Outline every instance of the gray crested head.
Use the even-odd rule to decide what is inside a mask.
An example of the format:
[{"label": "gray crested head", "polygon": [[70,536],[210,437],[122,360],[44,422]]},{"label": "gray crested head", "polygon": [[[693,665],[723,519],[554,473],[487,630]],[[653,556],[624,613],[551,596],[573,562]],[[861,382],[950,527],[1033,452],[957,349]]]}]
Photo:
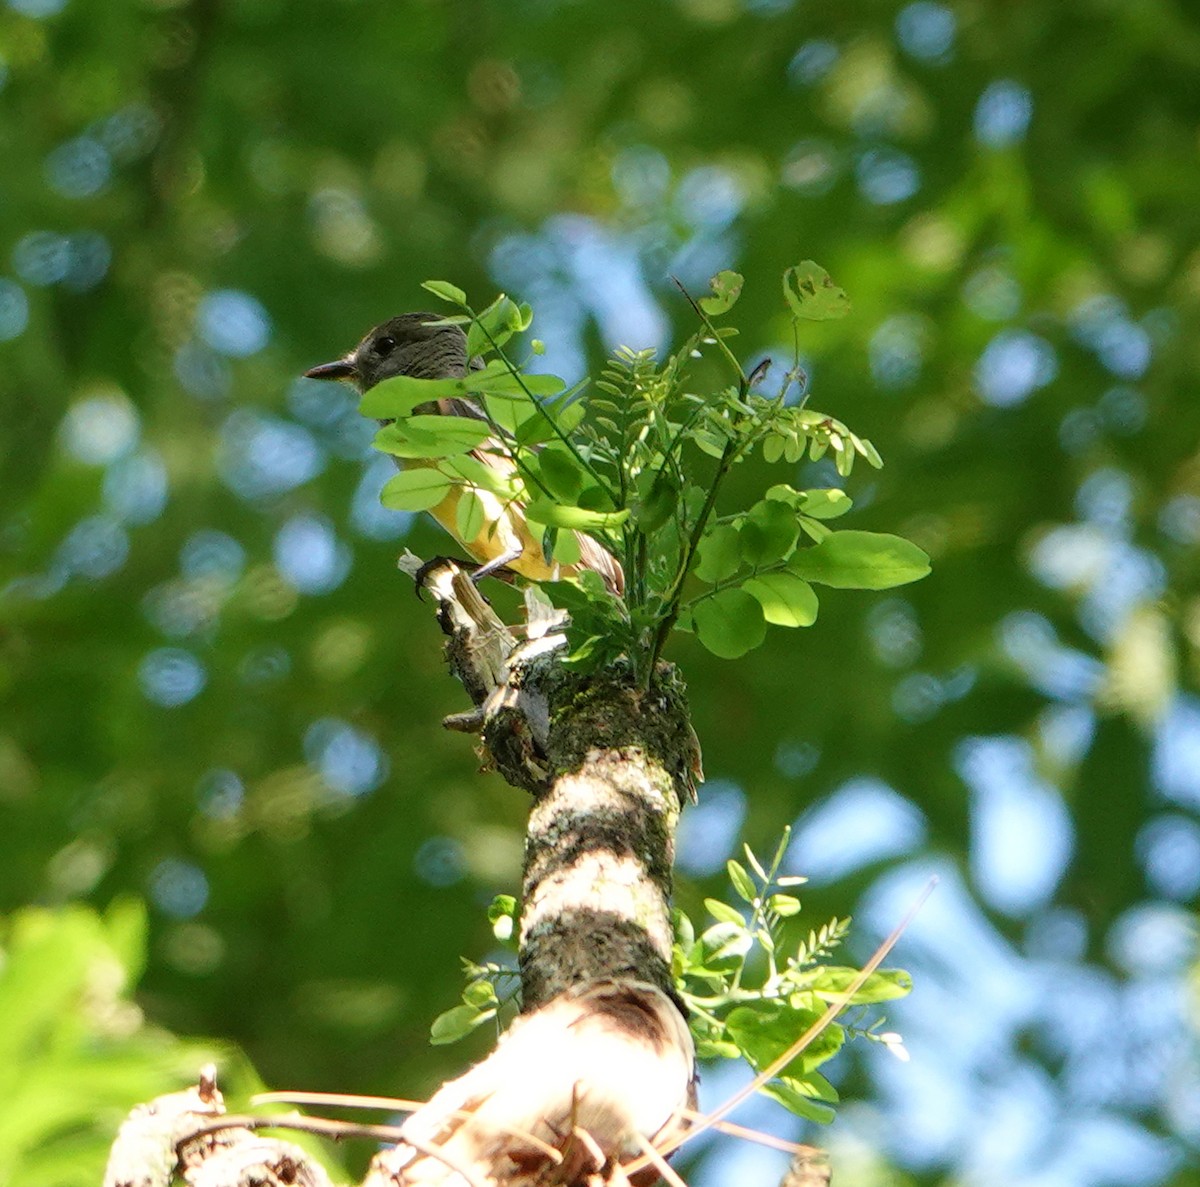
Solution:
[{"label": "gray crested head", "polygon": [[305,375],[310,378],[346,380],[363,393],[384,380],[400,375],[431,379],[463,377],[467,372],[466,336],[457,325],[436,325],[440,315],[423,312],[414,312],[396,316],[374,327],[351,352],[341,359],[312,368]]}]

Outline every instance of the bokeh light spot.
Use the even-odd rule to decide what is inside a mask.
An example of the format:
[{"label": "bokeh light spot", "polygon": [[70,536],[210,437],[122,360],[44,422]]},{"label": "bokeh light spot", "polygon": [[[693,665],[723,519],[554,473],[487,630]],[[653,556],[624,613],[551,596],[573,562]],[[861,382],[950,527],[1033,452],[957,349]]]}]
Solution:
[{"label": "bokeh light spot", "polygon": [[913,196],[920,187],[920,174],[916,161],[907,154],[892,148],[869,149],[860,156],[856,169],[856,179],[861,194],[870,202],[877,205],[890,205],[902,202]]},{"label": "bokeh light spot", "polygon": [[68,0],[7,0],[8,6],[14,11],[26,16],[36,19],[44,19],[56,15],[65,8]]},{"label": "bokeh light spot", "polygon": [[998,407],[1008,407],[1021,403],[1036,390],[1052,382],[1058,373],[1057,355],[1052,345],[1041,337],[1024,330],[1006,330],[999,333],[989,342],[975,368],[976,387],[985,402]]},{"label": "bokeh light spot", "polygon": [[971,311],[983,320],[998,321],[1009,320],[1017,314],[1021,305],[1022,295],[1020,286],[1008,271],[996,266],[988,266],[975,271],[966,281],[963,288],[963,301]]},{"label": "bokeh light spot", "polygon": [[739,833],[746,813],[746,797],[741,788],[728,780],[712,780],[705,784],[702,799],[681,816],[677,837],[676,865],[693,877],[705,877],[722,868],[730,855]]},{"label": "bokeh light spot", "polygon": [[788,66],[788,77],[793,83],[804,86],[811,86],[819,82],[827,76],[837,62],[839,55],[838,47],[831,41],[824,39],[814,39],[803,43],[793,56]]},{"label": "bokeh light spot", "polygon": [[118,388],[102,390],[73,404],[66,414],[60,427],[60,437],[65,450],[77,460],[92,465],[106,465],[131,452],[137,444],[140,433],[140,421],[134,405]]},{"label": "bokeh light spot", "polygon": [[256,298],[242,291],[229,289],[211,292],[201,299],[196,312],[198,334],[209,346],[220,354],[236,358],[248,357],[263,349],[270,339],[271,325],[266,310]]},{"label": "bokeh light spot", "polygon": [[324,455],[311,434],[303,428],[283,419],[260,415],[244,409],[231,413],[221,427],[217,458],[218,469],[224,482],[238,494],[247,499],[283,493],[313,479],[324,467]]},{"label": "bokeh light spot", "polygon": [[182,386],[192,395],[205,400],[219,399],[227,395],[231,385],[229,366],[224,358],[204,343],[195,340],[183,343],[176,352],[173,362],[173,369]]},{"label": "bokeh light spot", "polygon": [[986,87],[977,104],[974,115],[974,127],[976,138],[990,148],[1001,148],[1017,143],[1024,139],[1031,119],[1033,108],[1032,94],[1027,88],[1012,80],[999,80]]},{"label": "bokeh light spot", "polygon": [[16,338],[27,328],[29,319],[29,305],[27,296],[19,284],[5,277],[0,277],[0,341],[9,341]]},{"label": "bokeh light spot", "polygon": [[59,561],[66,571],[93,580],[99,580],[119,570],[127,559],[130,546],[128,534],[119,522],[105,515],[87,517],[75,525],[63,540],[58,552]]},{"label": "bokeh light spot", "polygon": [[201,692],[207,682],[207,674],[199,660],[188,651],[178,648],[165,647],[151,651],[140,663],[138,675],[143,694],[151,701],[164,707],[178,707],[191,701]]},{"label": "bokeh light spot", "polygon": [[61,283],[70,291],[82,293],[95,288],[107,275],[112,259],[112,249],[108,240],[101,234],[94,232],[84,232],[69,237],[67,241],[68,264]]},{"label": "bokeh light spot", "polygon": [[310,515],[297,515],[289,519],[277,532],[273,547],[275,562],[281,573],[301,592],[307,594],[324,594],[340,585],[349,571],[352,559],[351,549],[338,540],[332,524],[326,518]]},{"label": "bokeh light spot", "polygon": [[1072,856],[1074,840],[1070,814],[1057,791],[1034,775],[1032,751],[1024,740],[1008,737],[966,738],[955,749],[955,768],[972,791],[970,865],[974,881],[990,906],[1011,916],[1020,916],[1047,905]]},{"label": "bokeh light spot", "polygon": [[110,154],[102,144],[91,136],[84,135],[66,142],[55,149],[47,156],[45,167],[47,181],[51,188],[65,197],[75,199],[93,196],[105,188],[111,179],[112,163]]},{"label": "bokeh light spot", "polygon": [[916,806],[880,780],[864,776],[844,783],[827,798],[807,811],[796,821],[794,838],[788,850],[785,865],[786,872],[806,876],[816,884],[831,883],[869,864],[913,851],[924,842],[927,830],[924,816]]},{"label": "bokeh light spot", "polygon": [[209,887],[207,878],[201,869],[192,863],[173,858],[169,858],[160,862],[151,873],[149,880],[150,897],[157,907],[166,915],[179,919],[187,919],[196,916],[204,909],[209,897]]},{"label": "bokeh light spot", "polygon": [[200,812],[211,819],[226,820],[236,816],[244,801],[245,791],[242,781],[234,771],[223,768],[214,768],[203,775],[196,785],[196,798]]},{"label": "bokeh light spot", "polygon": [[246,556],[244,547],[234,538],[226,533],[211,529],[200,529],[190,535],[180,551],[180,570],[189,579],[209,581],[224,587],[232,586],[244,571]]},{"label": "bokeh light spot", "polygon": [[160,134],[162,121],[152,108],[142,103],[132,103],[98,121],[91,129],[92,133],[118,163],[127,163],[143,156],[152,149]]},{"label": "bokeh light spot", "polygon": [[1106,946],[1113,961],[1130,975],[1135,977],[1179,972],[1196,959],[1196,934],[1194,918],[1187,910],[1174,904],[1148,902],[1131,906],[1116,920],[1109,932]]},{"label": "bokeh light spot", "polygon": [[304,735],[304,751],[307,761],[319,771],[327,786],[333,791],[346,796],[359,796],[377,789],[386,779],[390,769],[389,761],[378,744],[371,736],[340,719],[329,717],[313,722]]},{"label": "bokeh light spot", "polygon": [[910,314],[899,314],[888,318],[877,328],[869,343],[869,356],[872,373],[878,385],[887,390],[896,390],[912,385],[920,375],[927,333],[925,324],[921,318]]},{"label": "bokeh light spot", "polygon": [[902,48],[912,57],[928,63],[943,63],[951,58],[957,29],[957,22],[954,12],[944,5],[927,0],[917,0],[901,9],[895,20],[896,34]]},{"label": "bokeh light spot", "polygon": [[142,451],[116,460],[108,466],[103,485],[104,505],[123,522],[131,524],[145,524],[157,519],[167,505],[168,481],[165,466],[156,452]]},{"label": "bokeh light spot", "polygon": [[454,838],[438,836],[427,839],[416,851],[413,861],[414,871],[421,880],[432,886],[440,888],[448,887],[461,881],[465,874],[466,862],[461,843]]},{"label": "bokeh light spot", "polygon": [[71,255],[69,239],[53,231],[35,231],[27,234],[17,241],[12,251],[12,265],[18,276],[28,284],[43,287],[57,283],[65,278],[71,266]]},{"label": "bokeh light spot", "polygon": [[781,167],[781,179],[784,184],[804,194],[818,196],[828,192],[836,182],[842,168],[842,160],[836,148],[826,141],[815,139],[806,139],[796,143],[788,152]]},{"label": "bokeh light spot", "polygon": [[1200,891],[1200,823],[1187,817],[1172,814],[1159,816],[1149,821],[1138,834],[1135,849],[1145,872],[1147,883],[1152,890],[1163,897],[1185,902],[1192,900]]}]

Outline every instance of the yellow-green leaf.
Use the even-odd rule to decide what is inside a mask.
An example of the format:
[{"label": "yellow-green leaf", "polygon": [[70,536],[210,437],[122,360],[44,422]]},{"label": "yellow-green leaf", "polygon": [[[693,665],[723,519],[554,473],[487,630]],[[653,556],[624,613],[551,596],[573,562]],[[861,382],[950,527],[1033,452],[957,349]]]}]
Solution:
[{"label": "yellow-green leaf", "polygon": [[789,570],[803,579],[838,588],[885,589],[913,582],[927,575],[930,570],[929,556],[909,541],[894,535],[851,530],[832,533],[820,543],[797,552],[788,563]]},{"label": "yellow-green leaf", "polygon": [[449,478],[435,470],[425,467],[420,467],[403,471],[393,476],[384,486],[379,497],[384,506],[394,510],[411,511],[427,510],[437,505],[450,491],[452,484]]},{"label": "yellow-green leaf", "polygon": [[816,619],[819,606],[817,595],[807,582],[791,573],[785,571],[760,575],[744,581],[741,587],[756,598],[761,605],[763,617],[770,623],[786,627],[802,627],[811,625]]}]

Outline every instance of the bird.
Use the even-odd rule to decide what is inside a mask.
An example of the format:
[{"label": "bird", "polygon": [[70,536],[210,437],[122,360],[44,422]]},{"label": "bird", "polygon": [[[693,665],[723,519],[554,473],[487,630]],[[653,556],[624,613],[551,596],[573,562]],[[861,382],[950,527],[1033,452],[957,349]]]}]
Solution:
[{"label": "bird", "polygon": [[[624,594],[624,572],[616,557],[592,537],[576,531],[580,560],[565,565],[547,559],[541,543],[529,526],[522,502],[500,500],[494,493],[468,484],[455,485],[430,513],[480,565],[471,576],[477,581],[486,575],[505,570],[536,582],[575,577],[584,569],[598,573],[609,593],[619,597]],[[394,316],[371,329],[352,350],[340,358],[306,370],[306,378],[346,382],[361,394],[383,381],[398,376],[426,379],[465,378],[480,362],[468,358],[467,339],[462,329],[432,313],[416,312]],[[471,457],[505,475],[516,471],[511,444],[496,432],[470,452]],[[470,398],[448,397],[417,406],[413,412],[490,420],[480,404]],[[456,508],[465,491],[473,489],[485,511],[483,525],[475,537],[466,541],[458,535]],[[433,460],[396,458],[401,468],[437,465]]]}]

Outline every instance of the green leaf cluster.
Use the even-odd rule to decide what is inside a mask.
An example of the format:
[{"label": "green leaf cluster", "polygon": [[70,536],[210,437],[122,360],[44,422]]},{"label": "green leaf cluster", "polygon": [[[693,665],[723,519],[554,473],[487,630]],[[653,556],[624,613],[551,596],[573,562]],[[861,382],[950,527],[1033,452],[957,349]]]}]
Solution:
[{"label": "green leaf cluster", "polygon": [[[625,597],[617,600],[589,570],[549,586],[552,600],[570,613],[571,663],[596,665],[627,655],[646,684],[673,629],[690,630],[713,655],[734,659],[763,643],[769,625],[792,628],[812,625],[820,608],[815,586],[881,590],[922,578],[930,567],[923,551],[898,536],[832,528],[828,523],[852,509],[852,499],[839,488],[799,489],[783,481],[743,508],[719,505],[730,471],[757,451],[767,463],[797,464],[830,455],[840,476],[849,478],[857,457],[878,468],[883,462],[874,446],[836,419],[786,399],[800,369],[795,362],[774,396],[759,391],[766,366],[747,376],[730,346],[737,329],[713,324],[732,310],[745,285],[740,274],[724,270],[711,280],[711,294],[692,302],[699,327],[677,350],[662,361],[648,350],[618,349],[591,388],[570,388],[555,377],[528,373],[505,353],[510,340],[530,327],[533,311],[502,294],[477,314],[456,286],[431,280],[426,289],[458,310],[444,320],[464,326],[477,368],[464,378],[433,381],[401,377],[382,383],[362,398],[363,414],[393,421],[377,435],[375,446],[409,462],[382,491],[385,506],[410,511],[434,509],[457,490],[456,525],[461,538],[475,539],[499,509],[517,502],[541,538],[547,558],[571,567],[580,560],[580,533],[590,534],[618,557],[626,574]],[[839,317],[849,310],[847,297],[815,263],[805,261],[783,274],[784,295],[797,339],[805,323]],[[428,415],[419,411],[433,399],[470,398],[480,407],[481,419]]]},{"label": "green leaf cluster", "polygon": [[[701,1058],[745,1058],[758,1072],[768,1067],[820,1019],[830,1003],[839,1000],[858,973],[853,968],[825,963],[847,933],[850,921],[834,919],[797,940],[789,923],[802,911],[799,899],[790,891],[804,880],[777,875],[791,834],[786,829],[771,861],[764,864],[745,846],[746,865],[731,859],[726,866],[739,907],[711,898],[704,903],[714,922],[698,934],[688,915],[676,910],[673,969],[678,989],[689,1010],[692,1030]],[[832,1022],[761,1089],[797,1115],[819,1122],[831,1121],[838,1093],[818,1069],[839,1051],[848,1038],[859,1037],[898,1045],[895,1035],[881,1035],[882,1016],[865,1026],[855,1021]],[[878,970],[850,997],[847,1006],[866,1007],[907,995],[911,988],[910,975],[900,970]]]},{"label": "green leaf cluster", "polygon": [[[499,1026],[502,1010],[514,1011],[519,989],[519,974],[515,969],[492,962],[480,964],[464,959],[463,964],[467,980],[460,1003],[436,1017],[431,1027],[430,1041],[434,1045],[452,1044],[466,1037],[487,1022],[495,1020]],[[495,938],[506,949],[516,953],[519,922],[519,903],[512,895],[497,895],[489,906],[488,917]]]},{"label": "green leaf cluster", "polygon": [[[58,909],[28,908],[0,920],[0,1097],[5,1102],[0,1124],[0,1182],[45,1187],[74,1182],[100,1183],[111,1140],[127,1112],[136,1104],[193,1082],[200,1066],[221,1057],[224,1089],[229,1090],[229,1052],[201,1042],[183,1041],[147,1024],[131,996],[146,959],[146,911],[140,902],[122,898],[101,914],[81,904]],[[245,1090],[248,1069],[243,1065],[233,1075],[235,1089]]]},{"label": "green leaf cluster", "polygon": [[[690,1025],[700,1058],[745,1058],[758,1072],[770,1065],[823,1016],[831,1002],[840,1001],[858,974],[857,968],[825,963],[848,933],[850,919],[834,919],[804,935],[794,936],[792,922],[801,912],[800,899],[792,892],[805,879],[778,875],[791,835],[786,828],[770,862],[765,864],[746,846],[746,865],[731,859],[726,866],[738,906],[709,898],[704,905],[714,921],[699,934],[687,914],[675,909],[672,974],[677,992],[688,1008]],[[838,1093],[819,1070],[850,1038],[864,1038],[899,1048],[899,1036],[879,1032],[885,1020],[879,1016],[866,1025],[854,1019],[831,1023],[761,1089],[797,1115],[823,1123],[831,1120]],[[439,1015],[431,1027],[431,1042],[436,1045],[458,1042],[484,1024],[516,1010],[520,975],[512,968],[463,960],[467,980],[460,1003]],[[912,978],[902,970],[881,969],[873,972],[844,1005],[864,1008],[907,995]],[[515,952],[520,906],[512,896],[500,895],[490,905],[487,915],[497,941]]]}]

